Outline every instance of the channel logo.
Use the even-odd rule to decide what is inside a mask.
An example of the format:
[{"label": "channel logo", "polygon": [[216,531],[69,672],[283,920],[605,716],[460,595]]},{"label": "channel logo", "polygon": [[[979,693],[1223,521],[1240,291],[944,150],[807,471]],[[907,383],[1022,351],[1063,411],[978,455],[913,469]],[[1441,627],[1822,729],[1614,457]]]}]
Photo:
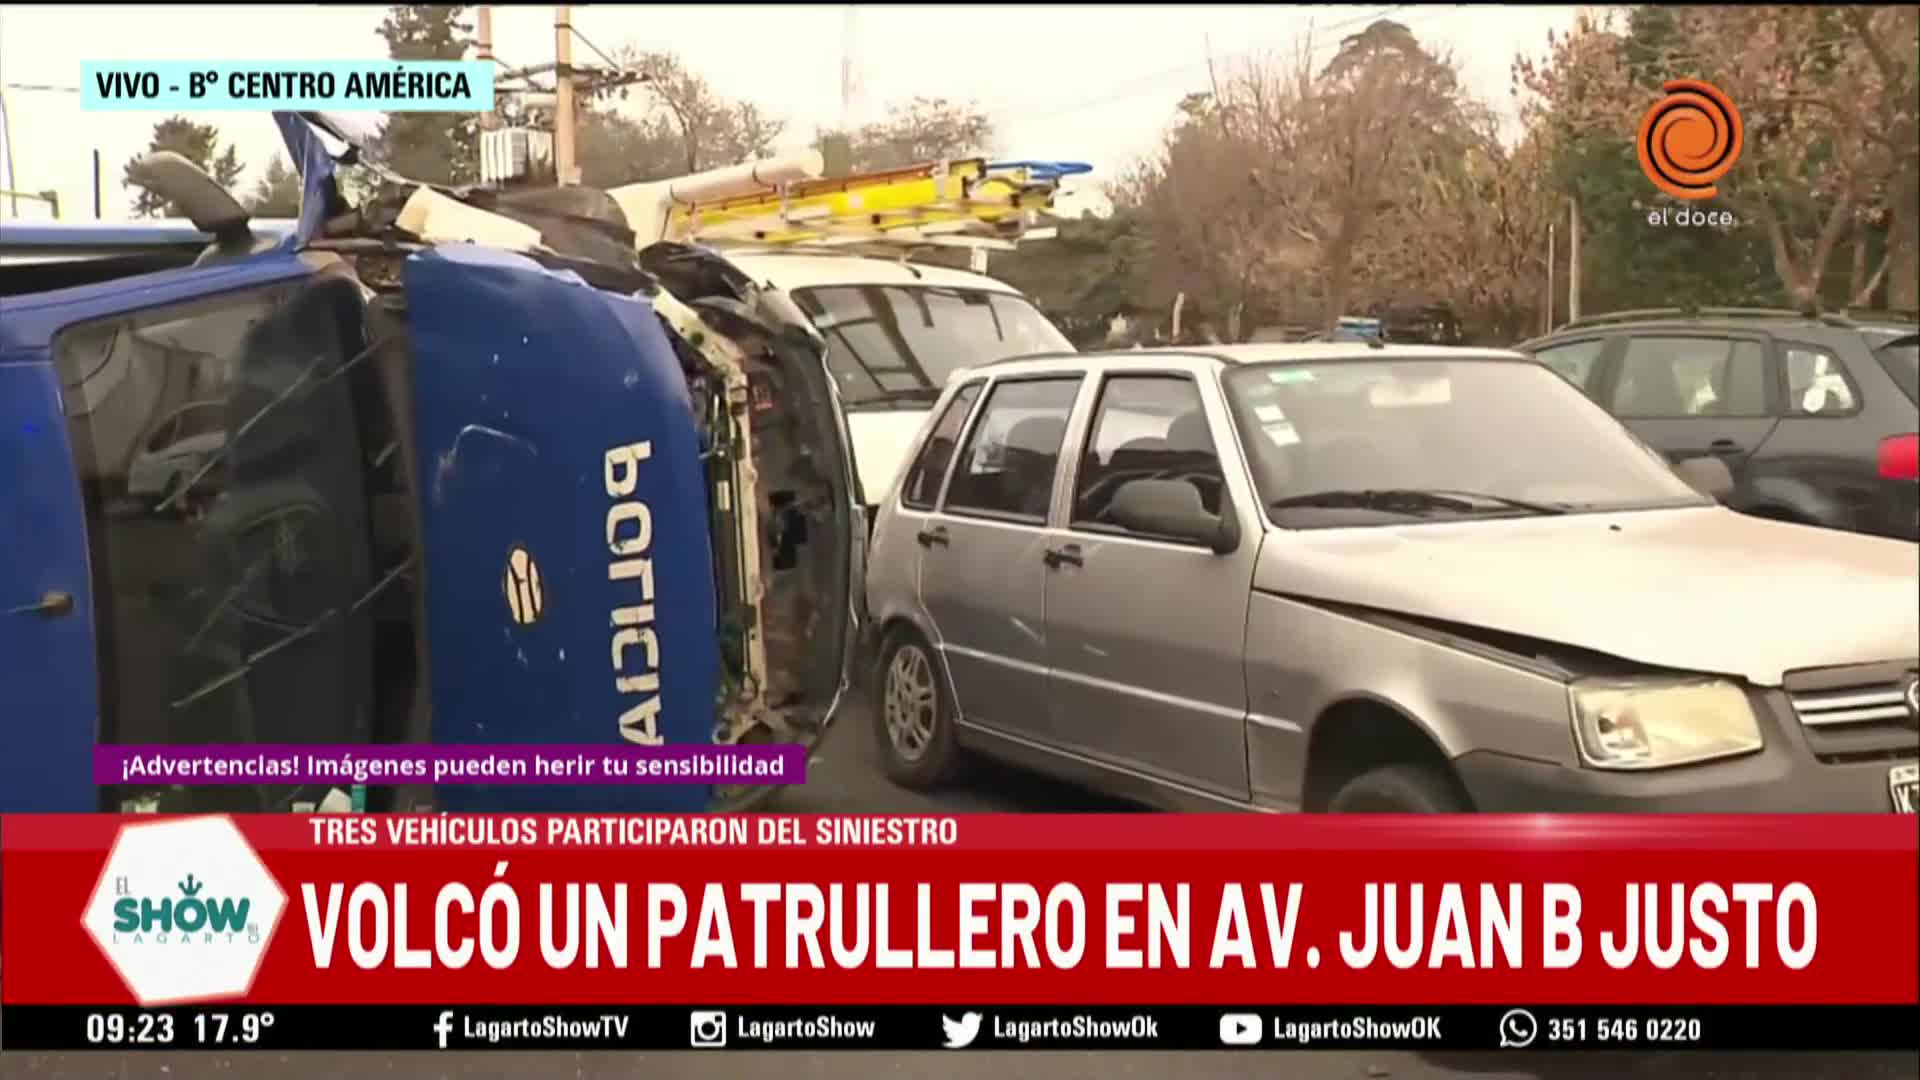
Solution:
[{"label": "channel logo", "polygon": [[1667,80],[1663,86],[1666,96],[1655,102],[1643,116],[1636,138],[1636,153],[1644,173],[1657,189],[1677,199],[1693,201],[1712,198],[1719,192],[1715,184],[1735,165],[1743,149],[1744,126],[1740,112],[1729,97],[1717,87],[1698,79]]},{"label": "channel logo", "polygon": [[690,1013],[690,1046],[694,1048],[724,1048],[727,1044],[727,1027],[728,1015],[725,1011],[697,1010]]},{"label": "channel logo", "polygon": [[286,894],[232,819],[224,814],[128,824],[121,827],[81,917],[82,925],[129,991],[143,1007],[208,1002],[247,994],[286,905]]},{"label": "channel logo", "polygon": [[1258,1044],[1262,1037],[1263,1022],[1261,1016],[1254,1014],[1234,1013],[1222,1015],[1219,1022],[1219,1039],[1223,1045],[1234,1046],[1249,1046]]}]

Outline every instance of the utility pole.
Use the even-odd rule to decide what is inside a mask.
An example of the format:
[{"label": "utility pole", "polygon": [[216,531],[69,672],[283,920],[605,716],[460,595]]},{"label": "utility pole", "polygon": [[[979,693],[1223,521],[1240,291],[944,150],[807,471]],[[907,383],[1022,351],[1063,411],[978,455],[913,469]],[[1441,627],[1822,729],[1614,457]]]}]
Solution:
[{"label": "utility pole", "polygon": [[1551,333],[1553,326],[1552,319],[1554,304],[1555,225],[1550,222],[1548,236],[1546,288],[1545,293],[1545,308],[1542,314],[1542,333]]},{"label": "utility pole", "polygon": [[857,6],[848,4],[843,10],[842,51],[840,70],[840,109],[836,128],[823,137],[821,148],[825,175],[833,178],[851,173],[851,133],[855,100],[858,93],[859,78],[857,34]]},{"label": "utility pole", "polygon": [[[554,61],[513,68],[501,66],[493,55],[490,9],[482,5],[478,25],[480,56],[495,63],[495,112],[479,117],[483,129],[481,175],[484,182],[544,182],[544,166],[537,181],[532,164],[537,158],[551,166],[555,185],[579,185],[582,175],[577,159],[579,113],[584,95],[647,82],[645,74],[632,68],[573,64],[571,6],[554,7]],[[551,89],[536,78],[553,75]],[[599,50],[583,38],[590,49]]]},{"label": "utility pole", "polygon": [[[492,33],[491,5],[480,5],[477,10],[477,59],[483,63],[492,64],[494,60]],[[494,106],[480,114],[479,123],[481,130],[493,130],[497,125],[497,100],[489,104]]]},{"label": "utility pole", "polygon": [[556,60],[555,75],[554,158],[557,184],[564,186],[577,183],[575,164],[575,90],[571,43],[570,6],[556,6],[554,19]]},{"label": "utility pole", "polygon": [[1569,200],[1569,229],[1568,322],[1578,321],[1580,315],[1580,251],[1581,229],[1578,199],[1576,195]]}]

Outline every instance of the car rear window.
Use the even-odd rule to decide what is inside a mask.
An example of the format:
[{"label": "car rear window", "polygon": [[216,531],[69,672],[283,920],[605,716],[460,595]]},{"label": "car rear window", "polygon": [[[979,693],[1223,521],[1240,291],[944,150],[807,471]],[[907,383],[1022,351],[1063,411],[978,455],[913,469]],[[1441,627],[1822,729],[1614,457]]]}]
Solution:
[{"label": "car rear window", "polygon": [[1875,351],[1877,359],[1910,400],[1920,404],[1920,335],[1908,335],[1878,347]]}]

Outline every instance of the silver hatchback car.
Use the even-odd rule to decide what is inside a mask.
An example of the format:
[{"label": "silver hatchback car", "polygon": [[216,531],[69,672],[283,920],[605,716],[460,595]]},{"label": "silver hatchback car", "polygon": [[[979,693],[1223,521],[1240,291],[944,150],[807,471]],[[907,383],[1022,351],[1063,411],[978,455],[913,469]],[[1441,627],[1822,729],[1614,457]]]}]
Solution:
[{"label": "silver hatchback car", "polygon": [[1550,369],[1518,353],[1338,342],[1025,358],[961,372],[952,379],[876,521],[867,581],[878,739],[891,776],[912,787],[943,783],[969,751],[998,757],[1166,808],[1400,812],[1515,811],[1914,811],[1920,728],[1920,546],[1748,517],[1717,505],[1728,472],[1711,456],[1672,466]]}]

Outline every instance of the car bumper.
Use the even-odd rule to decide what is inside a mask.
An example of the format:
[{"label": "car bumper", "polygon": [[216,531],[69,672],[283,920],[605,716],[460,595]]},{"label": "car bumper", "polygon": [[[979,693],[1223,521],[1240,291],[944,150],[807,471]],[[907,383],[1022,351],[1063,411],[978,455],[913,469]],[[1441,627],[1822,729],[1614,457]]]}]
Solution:
[{"label": "car bumper", "polygon": [[1915,757],[1848,764],[1826,764],[1807,756],[1771,749],[1745,758],[1654,772],[1626,773],[1574,768],[1484,751],[1471,752],[1455,760],[1456,769],[1477,809],[1483,812],[1644,813],[1893,813],[1890,777],[1895,766],[1915,764]]}]

